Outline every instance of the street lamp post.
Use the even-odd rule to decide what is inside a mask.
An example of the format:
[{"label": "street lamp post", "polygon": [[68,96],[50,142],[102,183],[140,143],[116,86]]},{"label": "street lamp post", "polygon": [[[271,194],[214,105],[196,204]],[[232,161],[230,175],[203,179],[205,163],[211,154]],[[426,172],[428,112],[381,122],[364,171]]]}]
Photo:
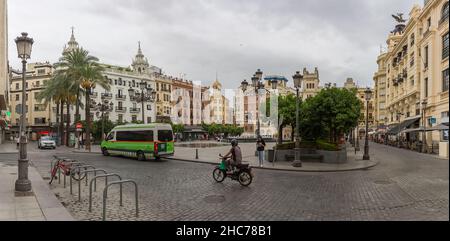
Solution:
[{"label": "street lamp post", "polygon": [[372,90],[369,88],[367,88],[365,92],[366,106],[366,125],[365,138],[365,142],[364,151],[363,160],[370,160],[369,149],[369,140],[368,136],[369,126],[369,103],[372,97]]},{"label": "street lamp post", "polygon": [[[256,93],[257,113],[256,117],[257,119],[257,126],[256,133],[257,137],[259,137],[261,132],[260,119],[260,105],[259,90],[264,90],[270,93],[270,91],[266,89],[265,90],[264,83],[263,84],[262,81],[263,72],[259,69],[258,69],[255,74],[251,79],[252,83],[252,87],[254,87],[255,95]],[[241,87],[244,93],[246,92],[249,86],[249,83],[245,80],[241,83]],[[278,86],[278,81],[274,79],[271,83],[272,90],[276,90]]]},{"label": "street lamp post", "polygon": [[147,84],[143,79],[139,84],[141,91],[140,93],[135,93],[137,92],[133,89],[131,88],[127,91],[129,91],[130,98],[137,102],[142,104],[142,121],[145,125],[145,109],[144,107],[146,102],[153,102],[156,98],[156,94],[157,94],[155,90],[147,86]]},{"label": "street lamp post", "polygon": [[301,72],[297,71],[295,75],[293,76],[294,82],[294,86],[296,89],[296,131],[295,136],[296,140],[295,155],[295,159],[292,165],[295,167],[302,167],[302,162],[300,156],[300,116],[299,118],[300,110],[300,90],[304,76],[299,73]]},{"label": "street lamp post", "polygon": [[20,192],[30,192],[32,189],[31,182],[28,178],[28,165],[29,165],[27,157],[27,138],[25,133],[26,131],[26,69],[27,59],[31,58],[32,46],[34,42],[33,38],[29,38],[27,33],[22,33],[22,36],[16,38],[15,41],[17,46],[18,56],[22,61],[22,98],[20,128],[19,158],[18,163],[18,179],[15,183],[15,191]]},{"label": "street lamp post", "polygon": [[108,112],[112,112],[114,107],[114,104],[105,99],[104,98],[101,104],[100,102],[97,106],[97,116],[98,118],[101,114],[102,126],[101,138],[102,142],[104,141],[105,131],[105,112],[107,116],[110,113]]},{"label": "street lamp post", "polygon": [[423,141],[422,150],[423,153],[427,153],[427,148],[426,131],[426,113],[427,103],[428,105],[427,100],[423,100],[422,104],[423,120],[423,130],[422,137]]}]

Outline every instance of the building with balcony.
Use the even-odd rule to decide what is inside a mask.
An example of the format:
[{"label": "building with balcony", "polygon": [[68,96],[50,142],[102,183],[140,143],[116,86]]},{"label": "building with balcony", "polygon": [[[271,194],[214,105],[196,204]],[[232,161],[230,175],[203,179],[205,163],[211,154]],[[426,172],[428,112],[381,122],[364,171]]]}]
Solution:
[{"label": "building with balcony", "polygon": [[[448,153],[449,71],[449,2],[445,0],[430,0],[424,2],[424,6],[414,5],[409,14],[409,21],[405,24],[399,24],[394,31],[389,34],[387,41],[387,50],[378,57],[378,70],[374,77],[375,85],[378,91],[375,106],[380,111],[376,113],[376,122],[386,124],[390,126],[388,133],[390,140],[396,141],[401,140],[403,147],[412,149],[416,148],[414,143],[426,143],[428,151],[448,157]],[[383,81],[385,77],[386,84],[384,93]],[[422,137],[425,132],[425,139]]]},{"label": "building with balcony", "polygon": [[[41,101],[37,98],[40,92],[44,89],[44,85],[52,78],[53,72],[53,66],[48,62],[44,63],[31,63],[27,64],[26,81],[26,120],[25,122],[31,139],[35,141],[40,133],[44,133],[51,132],[58,121],[56,114],[58,111],[55,104],[51,102],[45,104],[45,101]],[[22,71],[12,70],[12,73],[10,81],[10,104],[9,108],[11,109],[11,128],[10,133],[14,136],[19,136],[20,119],[22,108]]]},{"label": "building with balcony", "polygon": [[172,102],[172,113],[171,118],[173,123],[181,124],[189,126],[198,125],[202,124],[202,104],[201,85],[186,80],[175,78],[177,79],[173,79],[172,86],[171,98]]}]

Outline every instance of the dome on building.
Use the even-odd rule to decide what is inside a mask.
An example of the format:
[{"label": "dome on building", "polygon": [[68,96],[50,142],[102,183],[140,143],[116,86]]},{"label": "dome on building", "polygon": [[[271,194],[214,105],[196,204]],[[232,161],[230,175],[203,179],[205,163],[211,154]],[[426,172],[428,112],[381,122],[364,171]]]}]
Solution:
[{"label": "dome on building", "polygon": [[222,84],[216,79],[214,83],[212,85],[213,89],[218,89],[218,90],[222,89]]},{"label": "dome on building", "polygon": [[140,41],[138,47],[138,52],[135,58],[133,59],[132,66],[135,71],[142,72],[147,72],[150,66],[147,58],[143,55],[140,43]]}]

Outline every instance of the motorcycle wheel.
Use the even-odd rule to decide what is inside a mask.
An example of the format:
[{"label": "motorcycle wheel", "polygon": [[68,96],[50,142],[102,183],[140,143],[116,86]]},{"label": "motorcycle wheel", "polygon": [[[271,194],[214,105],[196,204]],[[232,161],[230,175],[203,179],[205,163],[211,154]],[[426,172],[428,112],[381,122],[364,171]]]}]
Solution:
[{"label": "motorcycle wheel", "polygon": [[245,171],[244,171],[239,174],[238,179],[239,183],[243,186],[249,186],[252,182],[253,177],[252,176],[249,172]]},{"label": "motorcycle wheel", "polygon": [[221,183],[224,181],[226,177],[226,173],[220,169],[218,168],[216,168],[213,172],[213,177],[216,182]]}]

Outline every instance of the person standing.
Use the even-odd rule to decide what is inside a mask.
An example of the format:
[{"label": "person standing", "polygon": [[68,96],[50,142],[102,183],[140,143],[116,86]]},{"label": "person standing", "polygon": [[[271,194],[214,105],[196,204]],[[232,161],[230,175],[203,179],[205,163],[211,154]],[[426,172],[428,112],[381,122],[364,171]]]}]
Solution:
[{"label": "person standing", "polygon": [[259,166],[262,167],[264,166],[264,155],[266,144],[262,137],[260,136],[258,136],[256,146],[257,144],[257,149],[259,162]]}]

